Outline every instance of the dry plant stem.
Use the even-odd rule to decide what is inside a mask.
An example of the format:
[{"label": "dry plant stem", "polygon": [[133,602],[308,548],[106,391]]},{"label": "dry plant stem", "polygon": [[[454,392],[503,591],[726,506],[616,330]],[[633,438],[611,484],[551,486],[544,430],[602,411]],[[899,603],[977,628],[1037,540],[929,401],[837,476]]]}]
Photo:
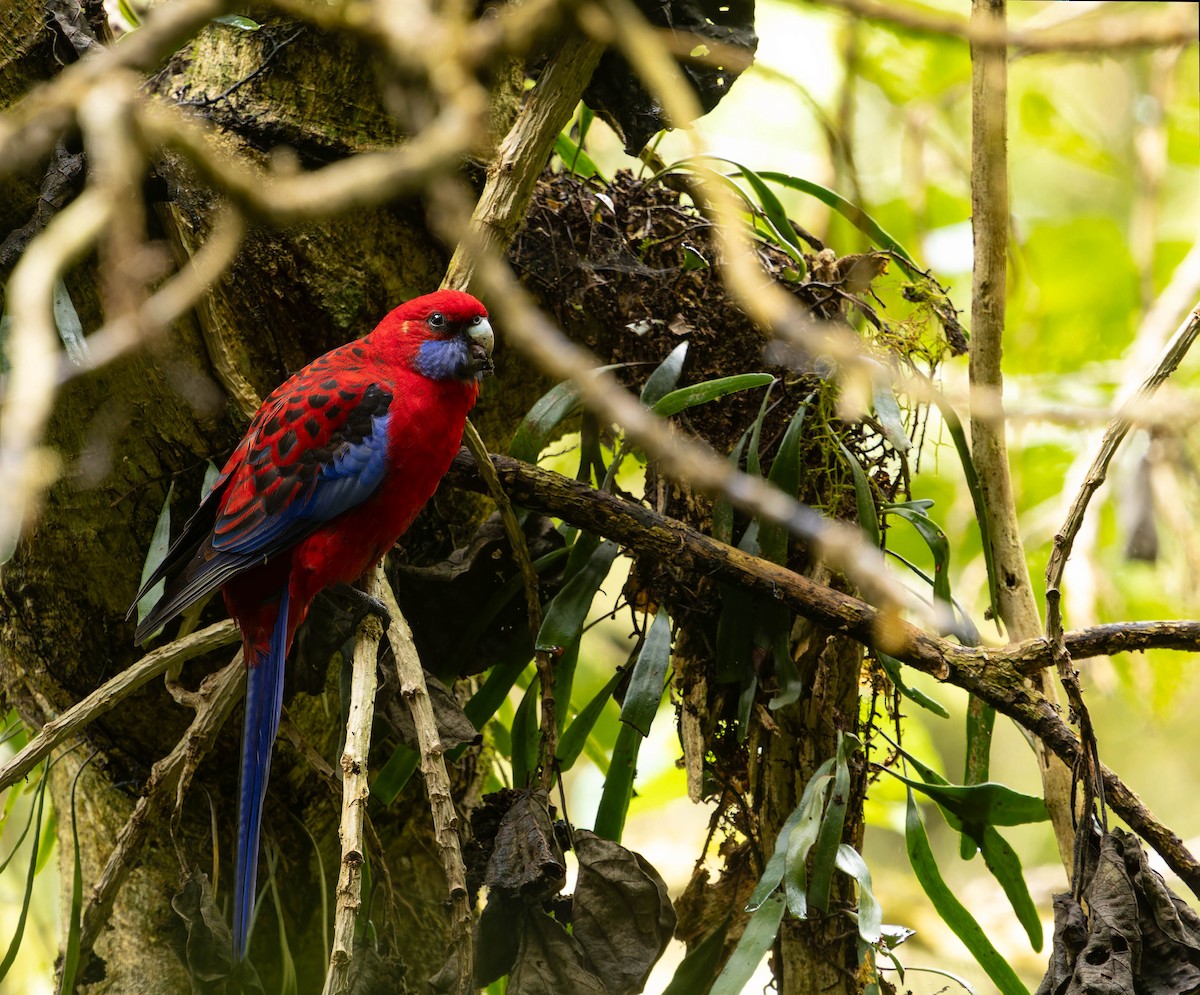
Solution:
[{"label": "dry plant stem", "polygon": [[[354,932],[361,905],[362,865],[364,857],[364,822],[369,795],[368,762],[377,678],[377,651],[383,628],[376,616],[368,614],[359,625],[353,661],[352,679],[344,748],[341,759],[342,779],[342,808],[339,832],[342,851],[336,891],[333,945],[323,991],[325,995],[341,995],[350,989],[350,973],[354,955]],[[366,574],[365,592],[374,598],[381,594],[378,570]]]},{"label": "dry plant stem", "polygon": [[[497,505],[514,560],[521,574],[526,602],[527,622],[532,644],[536,644],[542,621],[538,576],[532,565],[525,535],[508,497],[491,463],[485,444],[472,423],[468,419],[464,432],[464,440],[487,487],[488,494]],[[539,679],[541,720],[539,750],[541,759],[541,786],[549,790],[553,775],[552,758],[556,755],[558,735],[554,665],[549,653],[535,650],[535,661]]]},{"label": "dry plant stem", "polygon": [[232,620],[225,620],[153,651],[55,718],[45,723],[34,738],[0,769],[0,792],[26,775],[61,743],[110,710],[130,695],[167,670],[208,652],[235,642],[238,637],[238,628]]},{"label": "dry plant stem", "polygon": [[151,830],[162,827],[164,816],[173,802],[177,810],[198,764],[210,751],[220,730],[244,692],[246,672],[240,650],[229,665],[204,679],[197,694],[200,707],[188,730],[168,756],[153,765],[145,794],[139,800],[129,819],[118,834],[115,847],[84,911],[80,944],[80,977],[93,947],[110,916],[117,893],[135,862],[135,857]]},{"label": "dry plant stem", "polygon": [[[1007,56],[1003,49],[972,47],[972,213],[974,257],[969,375],[972,394],[982,390],[1002,404],[1003,383],[1001,365],[1007,285],[1006,276],[1009,209],[1007,182]],[[999,612],[1010,640],[1034,638],[1041,628],[1016,514],[1010,476],[1003,420],[977,418],[972,410],[971,425],[972,451],[985,497],[997,580]],[[1066,767],[1035,740],[1044,798],[1049,809],[1059,852],[1066,869],[1072,866],[1075,840],[1071,807],[1071,773]],[[1005,22],[1005,0],[972,0],[972,26],[982,30],[1003,31]],[[1042,671],[1032,679],[1050,702],[1056,701],[1053,677]]]},{"label": "dry plant stem", "polygon": [[55,474],[55,458],[40,445],[54,399],[60,350],[52,309],[54,283],[76,259],[82,256],[111,217],[114,206],[100,190],[91,186],[52,220],[28,248],[10,277],[7,302],[11,323],[7,353],[11,365],[0,409],[0,474],[6,483],[0,498],[0,562],[14,548],[29,510]]},{"label": "dry plant stem", "polygon": [[979,24],[973,19],[969,22],[960,17],[874,0],[815,0],[810,6],[838,9],[865,19],[895,24],[911,31],[936,37],[948,36],[964,39],[983,51],[1011,47],[1029,53],[1078,52],[1107,52],[1116,50],[1194,44],[1197,36],[1195,4],[1173,4],[1153,18],[1145,14],[1101,17],[1072,25],[1069,30],[1052,28],[1025,31],[1006,29],[1005,25]]},{"label": "dry plant stem", "polygon": [[1200,333],[1200,302],[1198,302],[1167,344],[1153,369],[1133,395],[1124,402],[1110,422],[1080,490],[1074,500],[1062,527],[1055,536],[1053,548],[1046,569],[1046,633],[1050,639],[1062,641],[1062,621],[1060,605],[1060,586],[1067,561],[1091,499],[1106,478],[1108,468],[1118,448],[1132,427],[1135,412],[1144,408],[1157,390],[1176,370]]},{"label": "dry plant stem", "polygon": [[[582,483],[505,457],[490,457],[506,492],[522,506],[547,513],[675,565],[681,577],[707,576],[771,596],[822,627],[851,636],[865,645],[885,650],[910,665],[972,693],[1035,734],[1065,763],[1073,766],[1082,756],[1079,740],[1063,721],[1056,706],[1028,684],[1025,678],[1055,665],[1053,645],[1041,635],[1002,647],[964,647],[932,635],[861,601],[756,557],[634,503],[596,490]],[[1158,647],[1193,652],[1200,650],[1200,621],[1166,621],[1114,624],[1066,634],[1067,649],[1081,657]],[[1157,820],[1111,770],[1099,768],[1108,802],[1132,829],[1149,842],[1188,886],[1200,897],[1200,866],[1176,834]],[[447,478],[454,485],[484,491],[469,455],[461,451]]]},{"label": "dry plant stem", "polygon": [[[504,253],[523,220],[535,186],[550,156],[555,139],[571,116],[603,51],[603,46],[577,31],[572,31],[541,71],[536,86],[528,95],[516,121],[500,144],[488,169],[485,186],[473,213],[471,222],[478,238],[492,251]],[[465,290],[470,281],[471,264],[461,245],[455,251],[442,286]]]},{"label": "dry plant stem", "polygon": [[442,747],[420,660],[409,627],[400,610],[391,588],[379,567],[377,574],[378,594],[392,615],[387,637],[393,650],[401,692],[412,714],[419,750],[421,768],[430,802],[436,841],[442,857],[450,901],[451,955],[455,962],[454,995],[467,995],[473,991],[472,909],[469,903],[465,869],[458,832],[458,816],[455,810]]}]

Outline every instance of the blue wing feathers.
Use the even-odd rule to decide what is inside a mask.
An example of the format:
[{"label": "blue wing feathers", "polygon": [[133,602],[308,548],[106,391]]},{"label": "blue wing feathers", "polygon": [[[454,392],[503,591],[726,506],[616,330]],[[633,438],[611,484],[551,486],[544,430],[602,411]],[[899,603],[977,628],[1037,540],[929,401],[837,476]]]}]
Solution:
[{"label": "blue wing feathers", "polygon": [[280,599],[277,617],[266,654],[248,662],[241,766],[233,928],[234,954],[239,961],[245,954],[256,900],[258,856],[263,808],[270,769],[273,744],[277,734],[281,714],[289,607],[289,597],[286,587]]}]

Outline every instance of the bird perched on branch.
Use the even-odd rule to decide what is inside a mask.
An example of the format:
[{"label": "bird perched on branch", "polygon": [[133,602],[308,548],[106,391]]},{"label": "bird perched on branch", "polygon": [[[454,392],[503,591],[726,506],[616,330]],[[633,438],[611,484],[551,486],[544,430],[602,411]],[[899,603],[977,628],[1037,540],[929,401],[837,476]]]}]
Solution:
[{"label": "bird perched on branch", "polygon": [[464,292],[444,290],[408,301],[387,315],[369,335],[328,352],[281,385],[264,402],[203,503],[143,587],[138,599],[162,578],[169,578],[162,598],[139,624],[134,638],[140,645],[170,619],[221,587],[229,613],[240,625],[248,670],[243,738],[233,930],[234,954],[240,960],[245,954],[255,894],[261,820],[272,750],[280,718],[285,662],[296,630],[319,591],[356,581],[392,547],[433,493],[460,447],[466,416],[476,401],[480,381],[492,368],[493,334],[484,305]]}]

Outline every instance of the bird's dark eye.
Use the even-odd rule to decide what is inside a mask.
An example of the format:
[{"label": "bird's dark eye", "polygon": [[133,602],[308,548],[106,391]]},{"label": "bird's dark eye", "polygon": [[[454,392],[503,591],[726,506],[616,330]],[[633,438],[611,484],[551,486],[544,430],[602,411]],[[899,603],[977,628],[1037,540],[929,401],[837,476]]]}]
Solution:
[{"label": "bird's dark eye", "polygon": [[427,322],[430,328],[436,330],[442,330],[446,325],[446,318],[441,312],[433,312],[428,317]]},{"label": "bird's dark eye", "polygon": [[482,320],[482,316],[477,315],[472,319],[471,323],[474,327],[480,324]]}]

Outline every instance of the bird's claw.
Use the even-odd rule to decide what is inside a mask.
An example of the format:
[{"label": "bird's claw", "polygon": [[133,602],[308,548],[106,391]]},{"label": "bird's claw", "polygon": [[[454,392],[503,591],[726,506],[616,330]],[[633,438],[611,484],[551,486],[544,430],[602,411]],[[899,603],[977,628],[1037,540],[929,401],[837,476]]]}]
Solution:
[{"label": "bird's claw", "polygon": [[388,608],[382,600],[348,584],[339,584],[333,590],[347,602],[354,613],[354,629],[358,626],[367,615],[373,615],[378,619],[385,630],[389,627],[392,621],[392,615]]}]

